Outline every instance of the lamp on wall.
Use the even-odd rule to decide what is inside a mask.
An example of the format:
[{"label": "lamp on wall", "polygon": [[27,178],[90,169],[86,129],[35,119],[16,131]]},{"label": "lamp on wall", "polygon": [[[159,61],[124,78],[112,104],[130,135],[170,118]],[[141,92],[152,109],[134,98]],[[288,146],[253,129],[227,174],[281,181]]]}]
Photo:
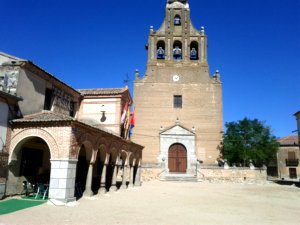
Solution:
[{"label": "lamp on wall", "polygon": [[[104,111],[100,111],[102,112],[102,117],[100,119],[101,122],[105,122],[106,120],[105,112],[107,111],[102,110]],[[101,105],[101,109],[103,109],[104,105]]]}]

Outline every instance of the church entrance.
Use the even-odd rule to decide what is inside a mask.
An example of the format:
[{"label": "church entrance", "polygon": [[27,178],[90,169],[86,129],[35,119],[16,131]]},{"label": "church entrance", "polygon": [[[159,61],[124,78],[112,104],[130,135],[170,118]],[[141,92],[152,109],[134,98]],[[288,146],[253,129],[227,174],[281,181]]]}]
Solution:
[{"label": "church entrance", "polygon": [[186,173],[187,165],[187,151],[184,145],[176,143],[177,144],[173,144],[169,149],[168,154],[168,160],[169,172],[184,173]]}]

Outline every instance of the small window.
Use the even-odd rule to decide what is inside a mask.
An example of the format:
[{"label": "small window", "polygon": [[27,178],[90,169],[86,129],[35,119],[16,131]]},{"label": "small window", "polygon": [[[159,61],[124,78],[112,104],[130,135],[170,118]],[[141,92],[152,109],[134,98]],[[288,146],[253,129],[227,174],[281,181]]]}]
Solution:
[{"label": "small window", "polygon": [[288,159],[292,160],[296,159],[296,155],[295,152],[288,152]]},{"label": "small window", "polygon": [[180,95],[174,95],[173,102],[174,108],[182,108],[182,96]]},{"label": "small window", "polygon": [[44,109],[45,110],[51,110],[52,104],[53,90],[47,88],[45,94]]},{"label": "small window", "polygon": [[70,103],[69,110],[69,116],[74,117],[75,115],[75,102],[71,101]]}]

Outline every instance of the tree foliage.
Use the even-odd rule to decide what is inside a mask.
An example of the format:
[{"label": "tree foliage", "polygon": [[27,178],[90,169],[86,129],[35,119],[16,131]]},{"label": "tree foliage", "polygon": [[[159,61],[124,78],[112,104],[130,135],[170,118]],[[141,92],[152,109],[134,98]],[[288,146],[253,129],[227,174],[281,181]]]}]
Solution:
[{"label": "tree foliage", "polygon": [[226,131],[224,135],[223,152],[223,156],[230,164],[234,163],[238,164],[242,164],[244,166],[248,165],[251,159],[255,166],[262,166],[263,164],[267,164],[271,161],[276,158],[276,153],[278,148],[278,144],[276,140],[275,136],[272,135],[269,127],[265,126],[265,124],[257,119],[252,120],[245,118],[237,122],[230,122],[225,124],[226,128]]}]

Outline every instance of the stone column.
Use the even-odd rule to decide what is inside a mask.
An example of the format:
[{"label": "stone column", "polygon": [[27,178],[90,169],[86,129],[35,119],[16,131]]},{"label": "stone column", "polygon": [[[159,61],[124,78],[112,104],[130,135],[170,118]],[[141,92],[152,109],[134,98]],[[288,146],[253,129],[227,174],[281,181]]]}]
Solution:
[{"label": "stone column", "polygon": [[87,177],[86,182],[85,190],[83,194],[85,196],[89,197],[93,195],[92,188],[91,190],[92,184],[93,169],[93,165],[95,164],[91,163],[89,165]]},{"label": "stone column", "polygon": [[106,176],[107,164],[104,164],[103,167],[101,176],[100,187],[98,193],[101,194],[105,194],[107,192],[106,189]]},{"label": "stone column", "polygon": [[126,180],[127,176],[127,165],[124,165],[123,168],[123,172],[122,183],[121,187],[122,189],[126,189],[127,187],[126,183],[127,179]]},{"label": "stone column", "polygon": [[112,182],[110,189],[110,190],[115,191],[117,191],[117,185],[116,187],[117,177],[117,165],[115,164],[113,173]]},{"label": "stone column", "polygon": [[76,170],[77,160],[66,159],[64,160],[52,159],[51,162],[51,172],[50,176],[49,193],[49,198],[57,200],[63,203],[71,202],[72,201],[76,201],[76,199],[74,195],[75,191],[75,186]]},{"label": "stone column", "polygon": [[137,168],[137,170],[135,180],[134,186],[141,186],[142,185],[141,178],[141,165],[139,164]]},{"label": "stone column", "polygon": [[132,166],[134,165],[130,166],[130,172],[129,183],[128,187],[134,187],[134,182],[133,184],[134,176],[134,166]]}]

